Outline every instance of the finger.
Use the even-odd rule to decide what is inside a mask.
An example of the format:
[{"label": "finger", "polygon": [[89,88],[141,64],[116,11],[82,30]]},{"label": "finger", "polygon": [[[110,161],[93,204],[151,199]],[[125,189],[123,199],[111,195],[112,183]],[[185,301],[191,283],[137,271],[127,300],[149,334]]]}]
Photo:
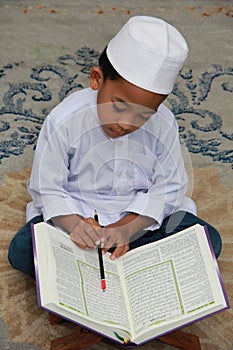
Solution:
[{"label": "finger", "polygon": [[97,227],[101,227],[99,223],[94,219],[91,217],[84,219],[84,221],[92,226]]},{"label": "finger", "polygon": [[122,247],[123,249],[119,252],[119,256],[121,256],[128,252],[129,250],[129,245],[128,244]]},{"label": "finger", "polygon": [[76,234],[77,233],[71,232],[70,237],[72,241],[80,247],[80,248],[85,249],[87,248],[87,246],[81,237]]},{"label": "finger", "polygon": [[128,240],[123,237],[117,235],[117,234],[113,234],[106,237],[105,235],[105,239],[104,243],[103,248],[108,250],[113,247],[122,247],[128,244]]},{"label": "finger", "polygon": [[107,241],[105,237],[105,241],[102,243],[102,247],[105,252],[107,252],[110,248],[115,247],[116,247],[116,244],[114,240],[110,239],[107,239]]},{"label": "finger", "polygon": [[71,232],[70,236],[73,241],[78,245],[81,246],[85,246],[91,248],[95,248],[96,246],[95,242],[98,238],[99,239],[94,228],[91,225],[84,223],[80,226],[75,228],[75,230]]},{"label": "finger", "polygon": [[87,249],[87,246],[86,245],[75,243],[82,249]]},{"label": "finger", "polygon": [[110,259],[113,260],[125,254],[129,249],[129,244],[125,244],[127,245],[122,245],[117,247],[110,256]]},{"label": "finger", "polygon": [[89,225],[85,225],[84,231],[84,235],[83,240],[84,238],[85,242],[89,248],[95,248],[96,246],[96,242],[98,242],[100,241],[100,237],[98,236],[96,231],[93,227]]},{"label": "finger", "polygon": [[102,228],[96,220],[95,220],[91,217],[84,219],[85,223],[89,224],[94,230],[93,232],[91,229],[90,234],[91,232],[91,237],[95,243],[96,246],[104,242],[104,236],[103,238]]}]

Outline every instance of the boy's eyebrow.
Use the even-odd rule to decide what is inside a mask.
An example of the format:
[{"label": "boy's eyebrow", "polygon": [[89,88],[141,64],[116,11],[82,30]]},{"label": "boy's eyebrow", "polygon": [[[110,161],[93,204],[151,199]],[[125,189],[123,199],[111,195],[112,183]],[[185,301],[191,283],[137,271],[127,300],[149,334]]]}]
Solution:
[{"label": "boy's eyebrow", "polygon": [[[126,102],[127,101],[122,100],[122,99],[115,96],[115,98],[118,102],[122,103],[127,107],[131,107],[131,104]],[[146,111],[142,111],[141,114],[147,114],[151,115],[155,113],[155,111],[151,110],[152,111],[144,110]]]}]

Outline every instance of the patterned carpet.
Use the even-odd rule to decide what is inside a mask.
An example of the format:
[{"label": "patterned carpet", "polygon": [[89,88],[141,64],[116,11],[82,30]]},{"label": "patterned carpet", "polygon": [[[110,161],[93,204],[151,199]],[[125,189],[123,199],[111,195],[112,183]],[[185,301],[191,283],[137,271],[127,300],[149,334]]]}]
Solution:
[{"label": "patterned carpet", "polygon": [[[45,117],[52,108],[71,92],[88,85],[88,75],[92,65],[97,65],[99,53],[87,47],[83,47],[72,54],[58,57],[55,64],[44,64],[38,67],[26,67],[23,62],[17,62],[6,65],[0,69],[2,107],[0,109],[0,130],[1,134],[0,149],[0,160],[6,165],[6,159],[24,154],[33,149],[37,139],[39,131]],[[194,78],[192,69],[186,69],[180,74],[178,82],[175,86],[173,92],[168,99],[167,104],[175,114],[179,123],[181,140],[184,140],[188,151],[194,154],[198,154],[211,158],[215,162],[221,163],[233,169],[233,160],[232,147],[233,135],[231,130],[224,119],[224,111],[217,113],[220,98],[218,94],[222,96],[227,106],[229,96],[233,91],[231,83],[233,74],[233,68],[217,64],[211,66],[208,71],[203,72],[200,76]],[[26,81],[21,81],[22,72],[27,79]]]},{"label": "patterned carpet", "polygon": [[[50,326],[47,313],[38,308],[34,282],[11,268],[7,260],[7,252],[9,243],[14,234],[25,222],[25,207],[30,198],[26,190],[26,183],[29,178],[34,149],[40,128],[47,114],[56,104],[73,91],[88,86],[88,76],[91,66],[97,63],[99,52],[91,47],[80,47],[66,54],[51,58],[49,63],[36,65],[14,60],[0,67],[0,183],[0,233],[1,237],[0,260],[0,350],[49,350],[52,339],[70,332],[74,325],[66,323],[62,325]],[[180,130],[180,136],[183,144],[185,160],[190,179],[189,193],[197,203],[199,216],[208,221],[220,231],[223,241],[223,250],[218,262],[230,303],[233,302],[232,226],[233,194],[233,145],[232,118],[233,68],[225,63],[205,64],[205,68],[196,66],[193,60],[184,68],[172,93],[166,103],[176,115]],[[185,328],[189,332],[199,335],[203,350],[233,350],[233,314],[231,308],[229,310]],[[171,350],[176,348],[161,343],[156,340],[138,348],[148,350]],[[118,348],[114,344],[104,341],[89,348],[93,350],[107,349],[112,350]]]}]

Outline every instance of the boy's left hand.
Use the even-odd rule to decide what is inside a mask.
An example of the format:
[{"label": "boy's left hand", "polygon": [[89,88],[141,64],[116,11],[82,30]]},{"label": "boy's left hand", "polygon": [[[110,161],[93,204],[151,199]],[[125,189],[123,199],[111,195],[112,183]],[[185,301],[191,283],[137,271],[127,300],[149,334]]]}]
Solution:
[{"label": "boy's left hand", "polygon": [[110,255],[110,259],[114,260],[114,259],[119,257],[125,254],[129,249],[129,245],[130,239],[133,235],[141,230],[154,224],[155,220],[152,218],[144,216],[134,213],[129,213],[118,221],[114,223],[104,227],[102,232],[104,237],[104,241],[103,252],[107,252],[110,248],[115,247],[114,252]]},{"label": "boy's left hand", "polygon": [[104,243],[103,250],[104,253],[108,251],[111,247],[116,247],[113,252],[110,256],[110,259],[114,260],[114,259],[119,257],[125,254],[129,249],[129,236],[127,232],[127,229],[123,227],[114,227],[114,225],[110,225],[103,228]]}]

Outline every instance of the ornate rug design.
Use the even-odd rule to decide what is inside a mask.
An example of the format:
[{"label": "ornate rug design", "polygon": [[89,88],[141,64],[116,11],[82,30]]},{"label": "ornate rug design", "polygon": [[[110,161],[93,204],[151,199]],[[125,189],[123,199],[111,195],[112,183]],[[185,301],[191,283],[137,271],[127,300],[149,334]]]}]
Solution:
[{"label": "ornate rug design", "polygon": [[[30,198],[26,190],[26,183],[29,177],[34,150],[39,131],[46,116],[50,110],[73,91],[88,86],[88,75],[92,66],[97,64],[99,53],[90,47],[83,47],[72,53],[59,57],[51,63],[32,67],[23,62],[12,62],[0,68],[0,175],[2,182],[0,189],[0,233],[1,237],[0,260],[0,317],[0,349],[5,350],[49,350],[52,339],[70,332],[73,325],[69,324],[50,326],[47,314],[38,308],[34,282],[11,268],[7,259],[7,252],[10,241],[14,234],[25,222],[25,207]],[[192,158],[193,196],[199,210],[199,216],[213,224],[221,233],[223,240],[223,250],[219,260],[219,265],[230,302],[233,302],[232,225],[232,206],[233,190],[231,186],[233,166],[233,140],[231,115],[233,86],[232,82],[233,68],[217,64],[209,66],[207,70],[198,73],[196,69],[186,68],[180,73],[176,86],[166,103],[176,115],[179,126],[181,139]],[[203,350],[230,350],[233,343],[233,316],[232,309],[187,327],[187,331],[196,334],[200,337]],[[161,344],[157,340],[138,348],[148,350],[171,350],[176,348]],[[99,344],[91,346],[90,349],[97,350],[105,349],[112,350],[117,348],[114,344],[104,341]]]},{"label": "ornate rug design", "polygon": [[[88,85],[88,77],[91,67],[98,64],[99,53],[89,47],[84,47],[71,54],[58,57],[55,64],[46,64],[31,68],[25,67],[23,62],[10,63],[0,69],[1,95],[2,105],[0,109],[0,161],[14,156],[23,155],[27,148],[34,149],[40,128],[48,112],[71,92]],[[196,78],[191,69],[181,73],[172,93],[166,103],[175,114],[179,123],[181,136],[189,152],[209,157],[215,162],[225,163],[233,169],[233,134],[229,129],[224,117],[218,106],[218,100],[222,98],[225,102],[225,110],[230,113],[230,99],[233,88],[232,84],[233,68],[216,64]],[[24,75],[28,80],[21,82],[18,72],[24,70]],[[219,99],[211,99],[212,90],[217,90]]]}]

